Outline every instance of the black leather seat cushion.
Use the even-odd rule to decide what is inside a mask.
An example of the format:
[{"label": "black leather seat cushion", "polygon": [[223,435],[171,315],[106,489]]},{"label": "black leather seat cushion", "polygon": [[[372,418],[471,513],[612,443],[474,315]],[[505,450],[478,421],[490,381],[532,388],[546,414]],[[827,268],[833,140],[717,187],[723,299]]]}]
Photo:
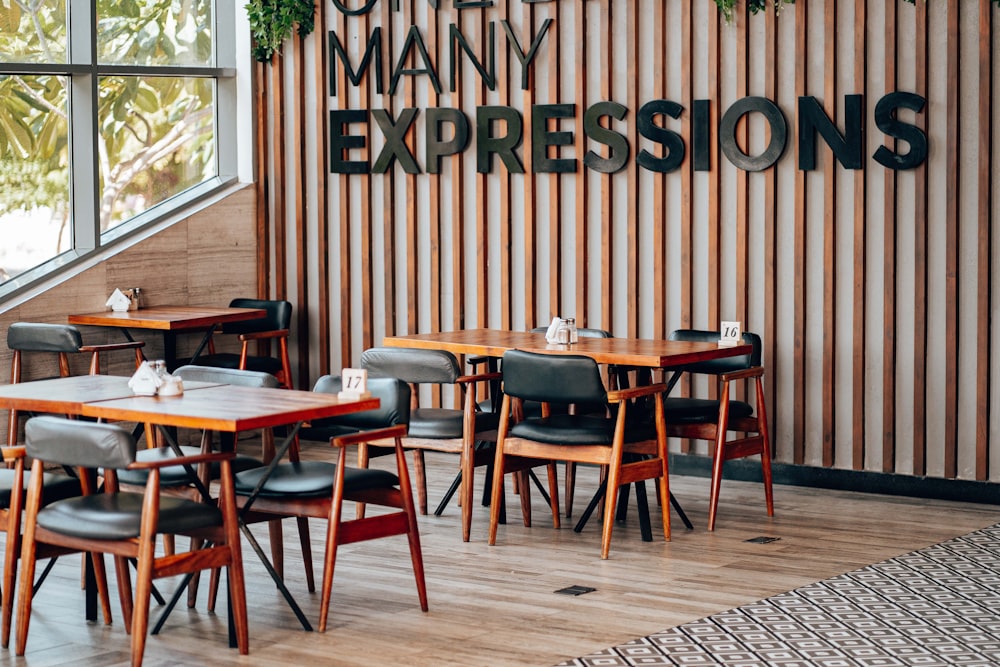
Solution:
[{"label": "black leather seat cushion", "polygon": [[[139,537],[143,494],[122,492],[115,494],[98,494],[57,501],[42,509],[38,515],[38,525],[61,534],[85,538],[115,540]],[[204,504],[178,497],[162,496],[160,500],[160,509],[157,533],[182,534],[195,529],[222,525],[222,514],[217,506]]]},{"label": "black leather seat cushion", "polygon": [[[719,402],[715,400],[696,398],[668,398],[664,400],[665,419],[668,424],[686,424],[713,423],[718,420]],[[729,401],[730,418],[744,418],[753,416],[753,408],[748,403],[741,401]]]},{"label": "black leather seat cushion", "polygon": [[[463,434],[463,424],[464,414],[462,410],[442,408],[421,408],[411,412],[408,432],[408,436],[414,438],[429,438],[438,439],[461,438]],[[476,416],[476,432],[493,430],[497,427],[499,415],[491,412],[478,412]]]},{"label": "black leather seat cushion", "polygon": [[[216,354],[199,356],[196,361],[197,365],[235,369],[239,369],[240,355],[235,353],[218,353]],[[283,370],[281,360],[277,358],[249,356],[247,360],[247,370],[269,373],[275,375]]]},{"label": "black leather seat cushion", "polygon": [[[58,473],[43,473],[43,505],[62,499],[78,496],[82,493],[79,480],[71,476]],[[0,509],[9,508],[15,471],[11,469],[0,468]],[[23,477],[25,496],[30,475],[29,471],[25,471]]]},{"label": "black leather seat cushion", "polygon": [[[311,461],[283,463],[277,466],[260,492],[260,497],[288,497],[293,496],[307,498],[323,497],[332,495],[332,487],[337,465],[328,462]],[[377,469],[361,469],[347,467],[345,471],[345,492],[394,487],[400,482],[394,473]],[[238,495],[250,495],[265,472],[264,468],[240,472],[235,477],[235,490]]]},{"label": "black leather seat cushion", "polygon": [[[191,479],[182,465],[165,467],[160,469],[160,481],[161,487],[181,486],[191,484]],[[123,469],[118,471],[118,483],[140,486],[145,485],[148,477],[148,469]],[[136,451],[136,461],[144,462],[175,458],[174,452],[165,446],[160,448],[143,449]],[[234,473],[263,465],[259,460],[249,456],[237,455],[230,464]],[[200,454],[200,447],[181,446],[181,450],[186,456]],[[210,474],[212,479],[218,479],[220,472],[220,467],[219,463],[213,463]],[[197,472],[197,463],[192,468]]]},{"label": "black leather seat cushion", "polygon": [[557,414],[548,418],[526,419],[513,426],[510,430],[509,435],[545,443],[574,445],[611,444],[614,431],[614,422],[606,418],[584,415]]}]

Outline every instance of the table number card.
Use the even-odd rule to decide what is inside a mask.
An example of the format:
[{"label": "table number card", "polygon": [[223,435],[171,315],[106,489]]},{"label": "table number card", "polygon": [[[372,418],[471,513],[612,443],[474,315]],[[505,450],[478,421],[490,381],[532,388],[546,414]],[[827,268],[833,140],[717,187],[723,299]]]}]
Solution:
[{"label": "table number card", "polygon": [[369,397],[371,395],[367,388],[367,370],[363,369],[344,368],[341,375],[342,389],[338,394],[338,398],[344,399],[355,400]]},{"label": "table number card", "polygon": [[722,321],[720,331],[721,335],[718,343],[720,347],[733,347],[741,343],[742,337],[741,322],[737,321]]}]

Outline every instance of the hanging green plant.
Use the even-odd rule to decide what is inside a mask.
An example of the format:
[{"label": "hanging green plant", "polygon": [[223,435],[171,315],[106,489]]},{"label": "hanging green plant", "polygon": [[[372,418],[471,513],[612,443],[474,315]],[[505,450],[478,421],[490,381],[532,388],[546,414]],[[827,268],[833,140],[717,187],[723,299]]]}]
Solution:
[{"label": "hanging green plant", "polygon": [[[756,14],[767,9],[769,2],[774,6],[776,14],[780,12],[784,4],[793,4],[795,0],[747,0],[747,5],[752,14]],[[738,0],[715,0],[716,5],[722,13],[727,22],[731,22],[733,17],[733,11]]]},{"label": "hanging green plant", "polygon": [[280,50],[283,43],[292,33],[294,26],[298,25],[297,34],[303,37],[314,31],[314,21],[315,7],[314,0],[251,0],[246,6],[253,42],[253,56],[257,61],[268,62],[274,53]]}]

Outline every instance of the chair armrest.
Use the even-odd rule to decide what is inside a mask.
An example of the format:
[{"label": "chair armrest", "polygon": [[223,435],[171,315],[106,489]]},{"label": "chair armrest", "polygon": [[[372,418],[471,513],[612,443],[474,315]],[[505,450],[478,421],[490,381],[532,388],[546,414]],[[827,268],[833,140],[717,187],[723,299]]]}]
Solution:
[{"label": "chair armrest", "polygon": [[477,383],[478,382],[499,380],[502,379],[502,372],[493,372],[491,373],[482,373],[473,375],[461,376],[456,379],[456,383],[463,384]]},{"label": "chair armrest", "polygon": [[240,334],[238,338],[240,341],[244,341],[281,338],[287,338],[289,333],[288,329],[255,332]]},{"label": "chair armrest", "polygon": [[473,356],[467,356],[465,360],[467,364],[474,367],[480,365],[488,363],[492,358],[487,356],[475,355]]},{"label": "chair armrest", "polygon": [[212,452],[208,453],[146,461],[136,461],[126,466],[129,470],[160,468],[189,464],[208,463],[235,458],[235,452]]},{"label": "chair armrest", "polygon": [[0,453],[2,453],[2,461],[13,461],[24,458],[26,455],[26,449],[24,445],[16,446],[5,445],[0,448]]},{"label": "chair armrest", "polygon": [[719,382],[727,382],[734,381],[756,377],[761,377],[764,373],[764,368],[761,366],[757,366],[730,372],[718,374]]},{"label": "chair armrest", "polygon": [[337,436],[331,439],[331,446],[338,447],[345,447],[350,445],[398,437],[402,438],[406,436],[408,431],[408,424],[398,424],[393,426],[377,429],[363,431],[356,433]]},{"label": "chair armrest", "polygon": [[103,352],[127,349],[138,349],[144,347],[146,341],[130,341],[126,342],[80,346],[79,352]]},{"label": "chair armrest", "polygon": [[662,383],[655,383],[657,384],[644,385],[618,390],[614,390],[607,392],[608,402],[617,402],[664,392],[666,389],[666,385]]}]

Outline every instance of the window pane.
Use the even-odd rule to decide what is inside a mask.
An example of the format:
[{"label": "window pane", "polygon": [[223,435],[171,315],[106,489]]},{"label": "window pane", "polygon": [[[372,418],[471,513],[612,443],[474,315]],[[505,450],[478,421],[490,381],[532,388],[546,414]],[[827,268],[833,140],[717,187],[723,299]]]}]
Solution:
[{"label": "window pane", "polygon": [[67,222],[69,209],[68,137],[66,79],[61,76],[0,76],[0,240],[0,283],[71,248]]},{"label": "window pane", "polygon": [[217,175],[214,145],[215,119],[214,80],[188,77],[132,77],[102,77],[99,84],[100,163],[101,211],[101,229],[106,230],[187,189]]},{"label": "window pane", "polygon": [[43,2],[21,2],[0,0],[0,62],[66,63],[67,45],[65,0],[50,0]]},{"label": "window pane", "polygon": [[97,4],[98,28],[98,61],[103,64],[154,66],[160,65],[209,66],[214,65],[212,0],[102,0]]}]

